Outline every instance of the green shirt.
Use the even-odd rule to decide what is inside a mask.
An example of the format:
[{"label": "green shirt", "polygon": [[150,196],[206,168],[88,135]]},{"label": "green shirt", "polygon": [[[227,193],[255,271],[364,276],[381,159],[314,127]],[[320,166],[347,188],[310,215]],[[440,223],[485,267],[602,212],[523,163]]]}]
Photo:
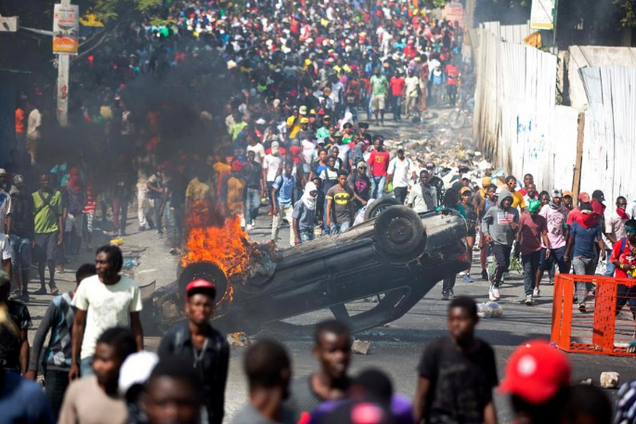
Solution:
[{"label": "green shirt", "polygon": [[240,132],[248,125],[247,122],[241,122],[232,124],[231,128],[231,132],[232,140],[234,141],[237,137]]},{"label": "green shirt", "polygon": [[375,75],[371,77],[370,82],[372,89],[372,94],[375,96],[386,96],[388,87],[388,82],[387,78],[383,75],[377,76]]},{"label": "green shirt", "polygon": [[[60,191],[56,191],[52,194],[50,194],[43,192],[44,199],[40,196],[40,191],[37,191],[32,194],[34,203],[34,225],[35,233],[44,234],[55,232],[59,230],[58,221],[58,217],[62,215],[63,209],[61,195]],[[48,202],[44,202],[45,198]]]}]

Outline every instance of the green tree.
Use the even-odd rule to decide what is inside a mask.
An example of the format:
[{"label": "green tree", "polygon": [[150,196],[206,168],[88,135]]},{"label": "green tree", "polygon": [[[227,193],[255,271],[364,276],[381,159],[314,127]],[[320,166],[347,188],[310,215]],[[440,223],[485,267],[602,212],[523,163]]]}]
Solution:
[{"label": "green tree", "polygon": [[620,22],[623,27],[630,28],[636,28],[636,0],[613,0],[613,4],[615,5],[619,12],[620,17]]}]

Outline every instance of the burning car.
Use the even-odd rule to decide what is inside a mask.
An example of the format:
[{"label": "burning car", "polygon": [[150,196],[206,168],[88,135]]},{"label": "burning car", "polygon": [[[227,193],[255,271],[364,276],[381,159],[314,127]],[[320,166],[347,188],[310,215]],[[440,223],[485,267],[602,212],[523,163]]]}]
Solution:
[{"label": "burning car", "polygon": [[[157,291],[153,298],[154,322],[163,328],[183,318],[184,288],[192,280],[203,277],[217,284],[217,306],[214,325],[226,332],[244,331],[251,334],[270,324],[327,307],[339,319],[348,323],[355,333],[399,319],[427,294],[440,280],[467,268],[465,243],[466,223],[455,211],[445,210],[418,214],[411,209],[387,201],[378,204],[366,214],[369,219],[341,234],[323,237],[279,252],[272,244],[249,244],[237,218],[230,218],[220,227],[192,228],[177,281]],[[353,314],[347,306],[350,302],[376,296],[377,302],[364,312]]]}]

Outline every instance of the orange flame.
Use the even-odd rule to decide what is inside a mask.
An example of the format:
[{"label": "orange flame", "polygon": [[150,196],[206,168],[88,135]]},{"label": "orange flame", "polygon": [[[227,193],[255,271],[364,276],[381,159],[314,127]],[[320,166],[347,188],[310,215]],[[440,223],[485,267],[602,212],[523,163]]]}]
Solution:
[{"label": "orange flame", "polygon": [[234,274],[245,272],[248,259],[248,255],[246,239],[247,235],[241,227],[240,217],[235,216],[226,219],[224,225],[220,227],[213,226],[193,228],[190,229],[185,248],[185,255],[181,258],[183,267],[196,262],[205,261],[214,263],[229,277]]}]

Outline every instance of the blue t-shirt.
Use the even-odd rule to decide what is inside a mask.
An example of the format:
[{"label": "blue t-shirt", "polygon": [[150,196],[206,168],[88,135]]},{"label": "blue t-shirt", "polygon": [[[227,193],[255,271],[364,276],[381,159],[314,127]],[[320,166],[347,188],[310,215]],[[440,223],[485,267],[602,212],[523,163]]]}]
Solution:
[{"label": "blue t-shirt", "polygon": [[17,372],[6,372],[0,379],[4,379],[0,393],[0,424],[11,424],[15,423],[34,424],[52,424],[55,422],[48,398],[39,385],[34,382],[21,377]]},{"label": "blue t-shirt", "polygon": [[288,177],[283,173],[277,177],[272,186],[277,189],[276,201],[279,206],[292,206],[292,200],[293,190],[296,185],[296,181],[294,176],[292,175]]},{"label": "blue t-shirt", "polygon": [[578,222],[574,222],[571,227],[571,235],[575,237],[574,244],[574,251],[572,257],[581,256],[587,258],[595,258],[597,255],[595,246],[600,238],[602,237],[600,224],[587,229],[583,228]]}]

